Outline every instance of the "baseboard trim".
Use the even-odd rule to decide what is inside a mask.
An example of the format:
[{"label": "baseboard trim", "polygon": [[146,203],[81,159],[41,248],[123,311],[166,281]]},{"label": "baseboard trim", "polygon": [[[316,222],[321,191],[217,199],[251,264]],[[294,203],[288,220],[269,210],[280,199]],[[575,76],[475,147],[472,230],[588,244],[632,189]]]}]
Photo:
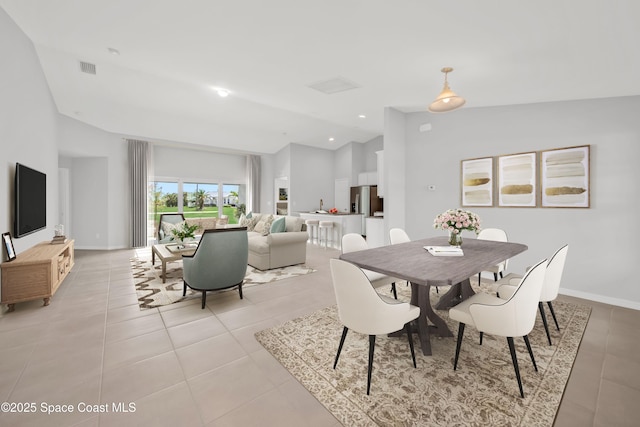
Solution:
[{"label": "baseboard trim", "polygon": [[631,309],[640,310],[640,302],[631,301],[618,298],[609,297],[597,294],[572,290],[563,288],[560,288],[559,292],[560,294],[574,297],[606,304],[618,306]]}]

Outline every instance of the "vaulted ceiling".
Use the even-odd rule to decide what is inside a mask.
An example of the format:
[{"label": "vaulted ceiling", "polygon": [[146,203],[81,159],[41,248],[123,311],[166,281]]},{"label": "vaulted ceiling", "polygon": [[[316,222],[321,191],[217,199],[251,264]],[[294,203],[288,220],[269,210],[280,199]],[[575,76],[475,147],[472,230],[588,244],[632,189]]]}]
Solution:
[{"label": "vaulted ceiling", "polygon": [[[467,100],[465,108],[635,95],[640,95],[640,3],[636,0],[547,0],[525,1],[497,0],[236,0],[0,0],[1,6],[33,42],[59,112],[110,132],[150,139],[182,142],[256,153],[274,153],[291,142],[332,149],[352,141],[365,142],[383,133],[385,106],[407,112],[423,111],[442,89],[444,65],[456,69],[449,76],[450,87]],[[356,87],[328,94],[310,86],[335,79]],[[95,74],[82,73],[80,62],[95,64]],[[213,88],[226,88],[230,96],[220,97]]]}]

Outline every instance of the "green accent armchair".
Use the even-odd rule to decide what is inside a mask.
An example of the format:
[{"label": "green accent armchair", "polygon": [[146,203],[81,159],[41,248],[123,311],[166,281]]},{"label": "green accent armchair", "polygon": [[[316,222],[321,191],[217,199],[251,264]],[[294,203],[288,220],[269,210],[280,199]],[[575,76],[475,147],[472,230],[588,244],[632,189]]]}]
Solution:
[{"label": "green accent armchair", "polygon": [[247,227],[225,229],[209,229],[205,231],[194,254],[187,256],[183,255],[183,276],[184,280],[183,295],[186,295],[187,287],[202,292],[202,309],[206,308],[206,291],[226,289],[238,286],[240,298],[243,299],[242,288],[243,281],[246,274],[248,257]]}]

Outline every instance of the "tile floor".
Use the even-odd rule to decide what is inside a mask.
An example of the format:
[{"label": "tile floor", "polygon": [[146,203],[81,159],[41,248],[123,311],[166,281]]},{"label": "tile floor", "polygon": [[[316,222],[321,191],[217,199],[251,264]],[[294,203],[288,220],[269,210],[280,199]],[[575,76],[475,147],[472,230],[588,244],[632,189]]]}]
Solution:
[{"label": "tile floor", "polygon": [[[309,275],[245,289],[243,301],[234,291],[208,296],[206,309],[201,311],[199,299],[151,310],[139,311],[129,269],[132,250],[108,251],[76,251],[76,266],[47,307],[41,307],[41,300],[17,304],[15,312],[0,314],[0,399],[17,404],[35,403],[35,413],[0,413],[0,426],[124,426],[128,425],[183,426],[340,426],[339,422],[255,341],[255,332],[335,303],[327,260],[338,255],[337,251],[308,246],[308,264],[319,271]],[[640,311],[577,300],[594,308],[556,420],[555,426],[635,426],[640,413]],[[118,407],[135,411],[114,413]]]}]

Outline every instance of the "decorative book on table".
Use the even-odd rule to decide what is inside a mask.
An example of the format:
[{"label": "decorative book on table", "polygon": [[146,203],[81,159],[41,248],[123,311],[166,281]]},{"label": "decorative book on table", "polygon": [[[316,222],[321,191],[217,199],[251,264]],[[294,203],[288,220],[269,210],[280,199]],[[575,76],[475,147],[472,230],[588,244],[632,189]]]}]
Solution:
[{"label": "decorative book on table", "polygon": [[67,242],[67,240],[66,236],[62,235],[57,235],[59,236],[54,236],[54,237],[51,242],[51,244],[63,244]]},{"label": "decorative book on table", "polygon": [[428,251],[431,255],[436,256],[463,256],[464,254],[462,249],[458,247],[450,246],[424,246],[423,248]]}]

